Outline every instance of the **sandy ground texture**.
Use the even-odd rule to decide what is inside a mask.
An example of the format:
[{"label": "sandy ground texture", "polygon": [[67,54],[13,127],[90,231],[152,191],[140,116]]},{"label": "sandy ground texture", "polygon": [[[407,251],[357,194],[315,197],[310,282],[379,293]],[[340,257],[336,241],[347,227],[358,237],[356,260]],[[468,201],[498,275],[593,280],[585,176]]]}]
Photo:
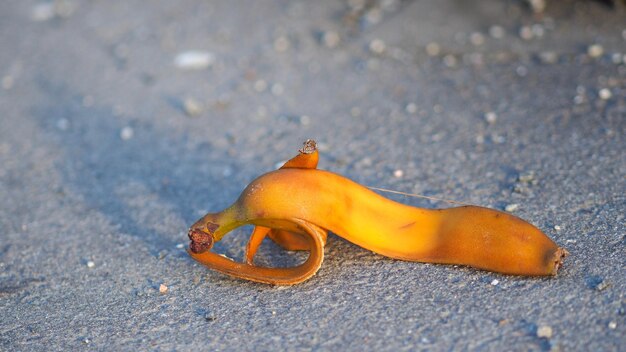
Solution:
[{"label": "sandy ground texture", "polygon": [[[319,350],[388,351],[511,350],[617,351],[626,347],[626,152],[626,8],[592,1],[534,1],[534,8],[521,1],[225,1],[35,1],[9,0],[0,2],[0,351],[61,350]],[[321,148],[321,168],[340,173],[363,184],[467,202],[509,211],[535,224],[572,254],[556,278],[511,277],[463,267],[402,262],[374,254],[331,235],[323,266],[315,277],[296,287],[276,287],[237,280],[207,270],[185,254],[187,227],[207,211],[219,211],[231,203],[251,180],[292,156],[306,138],[316,138]],[[286,253],[267,241],[258,256],[260,264],[277,266],[298,263],[305,254]],[[249,227],[227,236],[215,249],[241,259]],[[449,204],[393,195],[392,199],[416,206],[445,207]]]}]

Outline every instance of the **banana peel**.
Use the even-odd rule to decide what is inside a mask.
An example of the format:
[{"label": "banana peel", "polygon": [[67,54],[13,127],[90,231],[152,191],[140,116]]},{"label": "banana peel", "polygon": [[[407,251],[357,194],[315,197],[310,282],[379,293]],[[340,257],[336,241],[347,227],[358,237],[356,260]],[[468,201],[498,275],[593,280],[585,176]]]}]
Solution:
[{"label": "banana peel", "polygon": [[[311,278],[322,265],[328,230],[359,246],[390,258],[419,262],[463,265],[504,274],[534,276],[548,276],[556,274],[568,252],[559,246],[535,226],[513,215],[489,208],[469,205],[444,209],[429,209],[414,207],[392,201],[363,186],[335,173],[316,169],[319,157],[315,142],[308,139],[297,156],[286,162],[280,169],[264,174],[250,183],[234,204],[221,212],[207,214],[191,226],[188,235],[191,242],[188,251],[192,258],[211,269],[237,278],[277,285],[293,285]],[[275,268],[254,266],[254,256],[266,236],[287,250],[306,250],[310,252],[308,259],[300,265],[288,268]],[[239,263],[211,251],[213,244],[235,228],[251,224],[255,226],[246,248],[245,263]]]}]

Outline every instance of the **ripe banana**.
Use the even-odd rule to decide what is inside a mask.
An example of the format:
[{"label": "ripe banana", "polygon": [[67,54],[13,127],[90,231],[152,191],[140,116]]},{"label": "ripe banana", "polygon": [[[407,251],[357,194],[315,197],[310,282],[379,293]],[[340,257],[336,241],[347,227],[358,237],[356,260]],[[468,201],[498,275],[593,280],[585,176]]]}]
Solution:
[{"label": "ripe banana", "polygon": [[[555,275],[568,251],[559,247],[536,227],[512,215],[495,210],[476,206],[466,206],[444,209],[426,209],[409,206],[392,201],[348,179],[334,173],[315,169],[318,155],[316,151],[305,153],[301,150],[299,155],[285,164],[281,169],[262,175],[248,185],[234,204],[220,213],[208,213],[190,228],[189,235],[191,241],[189,253],[194,259],[211,268],[229,275],[254,281],[275,284],[295,284],[312,277],[322,264],[327,229],[332,232],[364,248],[389,257],[403,260],[447,264],[459,264],[506,274],[523,275]],[[292,268],[265,268],[252,265],[252,259],[263,238],[267,235],[286,249],[306,249],[311,251],[307,262]],[[238,263],[209,251],[214,242],[221,240],[225,234],[238,227],[247,224],[256,225],[247,248],[246,263]]]}]

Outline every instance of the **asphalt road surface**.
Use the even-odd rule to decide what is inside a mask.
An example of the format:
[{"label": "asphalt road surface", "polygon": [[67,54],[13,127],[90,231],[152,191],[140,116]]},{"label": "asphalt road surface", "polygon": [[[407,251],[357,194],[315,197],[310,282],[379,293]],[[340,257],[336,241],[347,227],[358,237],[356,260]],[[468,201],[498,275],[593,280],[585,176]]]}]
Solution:
[{"label": "asphalt road surface", "polygon": [[[0,351],[71,350],[347,350],[352,351],[479,350],[623,351],[626,341],[626,20],[626,5],[590,1],[473,1],[138,1],[7,1],[0,6]],[[251,180],[291,157],[307,138],[317,139],[321,152],[320,166],[367,185],[461,201],[506,210],[533,223],[571,253],[556,278],[530,278],[507,276],[463,267],[403,262],[373,254],[336,236],[329,237],[324,265],[315,277],[294,287],[275,287],[233,279],[207,270],[185,254],[187,227],[205,213],[228,207]],[[297,264],[305,255],[285,252],[267,241],[258,256],[260,264],[280,266]],[[249,227],[225,237],[216,250],[241,260]],[[450,204],[390,194],[391,199],[422,207],[446,207]]]}]

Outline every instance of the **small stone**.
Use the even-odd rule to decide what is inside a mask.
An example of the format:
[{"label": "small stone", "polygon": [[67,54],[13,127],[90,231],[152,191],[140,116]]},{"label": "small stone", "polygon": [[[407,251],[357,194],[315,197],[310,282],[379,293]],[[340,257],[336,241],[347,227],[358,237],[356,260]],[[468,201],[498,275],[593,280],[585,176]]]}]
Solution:
[{"label": "small stone", "polygon": [[518,204],[512,203],[514,204],[510,204],[506,205],[505,210],[505,211],[509,212],[513,212],[519,208],[519,204]]},{"label": "small stone", "polygon": [[14,80],[12,76],[8,75],[2,78],[2,83],[1,81],[2,87],[3,89],[8,90],[12,88],[14,84]]},{"label": "small stone", "polygon": [[602,45],[598,44],[592,44],[594,45],[590,45],[587,49],[587,53],[590,57],[594,58],[598,58],[602,56],[604,52],[604,49]]},{"label": "small stone", "polygon": [[426,49],[427,56],[428,55],[432,57],[440,55],[441,49],[438,43],[432,42],[428,44],[427,44],[425,49]]},{"label": "small stone", "polygon": [[160,284],[159,288],[159,292],[162,293],[166,293],[168,290],[168,286],[164,285],[165,284]]},{"label": "small stone", "polygon": [[489,32],[490,36],[496,39],[500,39],[504,37],[505,35],[505,31],[503,27],[496,25],[489,27]]},{"label": "small stone", "polygon": [[404,171],[400,169],[398,169],[393,172],[394,177],[399,178],[403,177],[404,175]]},{"label": "small stone", "polygon": [[278,52],[284,52],[288,50],[290,46],[290,43],[287,37],[281,36],[275,40],[273,45],[275,50]]},{"label": "small stone", "polygon": [[271,92],[274,96],[278,96],[282,95],[284,91],[284,87],[279,83],[274,83],[271,88]]},{"label": "small stone", "polygon": [[180,53],[176,56],[175,61],[175,65],[179,68],[185,70],[198,70],[205,69],[209,67],[213,64],[215,60],[214,55],[209,52],[203,51],[188,51]]},{"label": "small stone", "polygon": [[457,60],[455,56],[450,54],[449,54],[445,56],[444,55],[443,61],[444,65],[450,68],[452,68],[456,66],[457,64]]},{"label": "small stone", "polygon": [[499,280],[495,279],[493,280],[492,280],[490,284],[493,286],[497,286],[499,284]]},{"label": "small stone", "polygon": [[612,97],[612,93],[610,89],[604,88],[600,90],[599,89],[598,96],[603,100],[608,100]]},{"label": "small stone", "polygon": [[542,62],[548,64],[553,64],[558,62],[559,57],[557,53],[552,51],[545,51],[541,53],[540,53],[539,57]]},{"label": "small stone", "polygon": [[485,38],[483,34],[478,32],[475,32],[470,35],[470,41],[473,45],[478,46],[480,46],[484,44],[485,40]]},{"label": "small stone", "polygon": [[68,130],[69,126],[69,120],[65,118],[62,118],[57,121],[56,125],[59,130],[64,131]]},{"label": "small stone", "polygon": [[553,332],[551,327],[547,325],[543,325],[537,328],[537,337],[542,338],[546,338],[548,339],[552,337]]},{"label": "small stone", "polygon": [[559,231],[563,228],[561,226],[557,225],[555,225],[554,228],[556,231]]},{"label": "small stone", "polygon": [[178,243],[177,245],[176,243],[176,248],[178,249],[182,249],[184,248],[184,244],[182,243]]},{"label": "small stone", "polygon": [[497,114],[494,112],[487,112],[484,116],[485,121],[490,124],[495,124],[497,120]]},{"label": "small stone", "polygon": [[267,82],[263,80],[258,80],[254,83],[254,87],[255,91],[260,92],[258,93],[265,91],[267,88]]},{"label": "small stone", "polygon": [[529,26],[522,26],[519,31],[519,36],[524,40],[530,40],[532,39],[534,34],[533,33],[532,28]]},{"label": "small stone", "polygon": [[95,263],[94,262],[90,260],[91,261],[87,261],[86,265],[88,268],[92,268],[95,267]]},{"label": "small stone", "polygon": [[36,5],[32,8],[31,17],[33,21],[46,21],[54,18],[55,14],[55,7],[53,2],[43,2],[45,3],[40,3]]},{"label": "small stone", "polygon": [[608,323],[608,328],[613,330],[617,328],[617,323],[614,321],[612,321]]},{"label": "small stone", "polygon": [[132,127],[128,126],[124,127],[123,127],[120,132],[120,138],[123,140],[130,140],[134,135],[134,130]]},{"label": "small stone", "polygon": [[334,48],[338,46],[340,41],[340,37],[338,33],[333,31],[326,31],[322,36],[322,41],[324,45],[328,48]]},{"label": "small stone", "polygon": [[384,41],[380,39],[375,39],[371,41],[369,45],[369,49],[372,53],[377,54],[381,54],[385,51],[386,47],[386,45]]},{"label": "small stone", "polygon": [[188,98],[184,99],[183,104],[183,108],[186,115],[190,117],[196,117],[202,113],[203,111],[203,105],[199,102],[193,98]]},{"label": "small stone", "polygon": [[406,105],[405,110],[408,113],[413,114],[417,112],[417,105],[413,103],[410,103]]},{"label": "small stone", "polygon": [[310,124],[311,123],[311,119],[310,117],[306,115],[301,115],[299,119],[301,125],[306,126]]},{"label": "small stone", "polygon": [[518,181],[524,183],[531,183],[534,181],[535,177],[535,175],[533,171],[528,171],[530,172],[523,173],[518,176]]}]

